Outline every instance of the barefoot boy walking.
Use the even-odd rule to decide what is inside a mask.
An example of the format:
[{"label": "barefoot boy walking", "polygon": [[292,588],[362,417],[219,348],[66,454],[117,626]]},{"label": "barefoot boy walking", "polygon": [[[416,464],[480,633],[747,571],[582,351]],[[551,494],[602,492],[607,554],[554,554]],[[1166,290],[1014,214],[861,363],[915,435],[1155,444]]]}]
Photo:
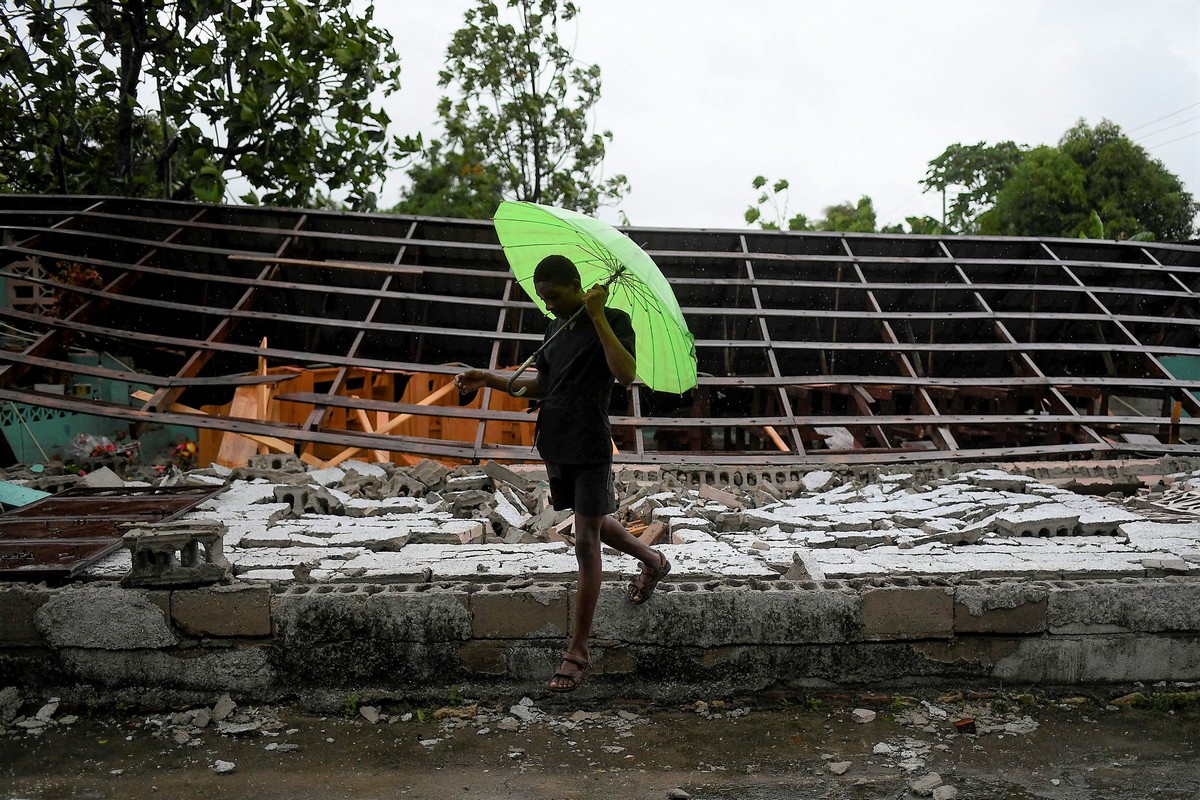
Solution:
[{"label": "barefoot boy walking", "polygon": [[[584,292],[577,267],[565,256],[550,256],[540,261],[534,273],[534,290],[555,319],[551,321],[546,340],[566,326],[543,350],[536,361],[537,375],[516,379],[513,389],[526,389],[529,397],[541,399],[534,444],[545,462],[554,509],[574,509],[578,585],[571,641],[548,687],[553,691],[568,692],[578,688],[590,666],[589,637],[601,582],[601,542],[640,561],[640,573],[628,587],[631,602],[644,603],[671,567],[666,557],[627,532],[612,515],[617,508],[612,469],[611,431],[608,412],[614,381],[628,387],[636,377],[635,335],[627,313],[605,306],[609,290],[600,285]],[[455,377],[460,392],[468,393],[484,387],[507,391],[508,377],[480,370],[468,370]],[[581,306],[586,314],[568,322]]]}]

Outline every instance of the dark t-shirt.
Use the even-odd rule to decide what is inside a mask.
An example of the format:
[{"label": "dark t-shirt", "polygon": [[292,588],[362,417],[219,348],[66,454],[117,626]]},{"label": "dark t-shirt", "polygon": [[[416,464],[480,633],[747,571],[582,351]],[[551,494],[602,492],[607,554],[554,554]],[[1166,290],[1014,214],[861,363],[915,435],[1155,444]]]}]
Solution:
[{"label": "dark t-shirt", "polygon": [[[610,462],[612,457],[611,429],[608,414],[614,380],[606,361],[604,351],[592,322],[585,312],[545,347],[536,361],[536,367],[548,389],[540,407],[535,445],[544,460],[570,464]],[[631,354],[635,354],[635,334],[628,314],[618,309],[606,308],[605,315],[617,338]],[[567,322],[556,318],[551,322],[546,334],[547,339]]]}]

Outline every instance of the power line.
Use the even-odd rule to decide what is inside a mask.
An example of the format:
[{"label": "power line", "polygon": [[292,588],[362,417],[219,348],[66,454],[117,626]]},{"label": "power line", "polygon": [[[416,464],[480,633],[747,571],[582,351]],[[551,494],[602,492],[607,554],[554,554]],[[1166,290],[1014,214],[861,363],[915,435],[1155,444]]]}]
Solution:
[{"label": "power line", "polygon": [[1126,135],[1134,131],[1144,128],[1188,110],[1197,106],[1200,106],[1200,102],[1197,102],[1184,107],[1151,121],[1127,130],[1125,131]]},{"label": "power line", "polygon": [[1156,149],[1165,145],[1169,144],[1200,135],[1200,130],[1194,132],[1169,141],[1150,146],[1146,149]]},{"label": "power line", "polygon": [[1196,119],[1200,119],[1200,114],[1157,130],[1139,137],[1136,141],[1142,141],[1147,138],[1154,136],[1158,134],[1186,124]]}]

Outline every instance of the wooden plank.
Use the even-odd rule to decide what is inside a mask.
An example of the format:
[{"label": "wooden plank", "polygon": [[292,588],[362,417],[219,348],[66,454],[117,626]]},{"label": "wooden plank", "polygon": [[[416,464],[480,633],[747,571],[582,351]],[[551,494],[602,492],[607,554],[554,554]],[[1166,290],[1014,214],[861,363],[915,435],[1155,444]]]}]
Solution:
[{"label": "wooden plank", "polygon": [[[251,456],[258,454],[259,442],[240,434],[227,431],[222,438],[215,463],[228,467],[244,466]],[[258,387],[237,387],[229,412],[231,417],[259,420]]]},{"label": "wooden plank", "polygon": [[[419,401],[417,405],[431,405],[457,389],[454,382],[451,381]],[[388,421],[382,428],[378,429],[373,433],[382,434],[388,433],[413,418],[414,414],[401,414]],[[333,458],[323,463],[326,467],[335,466],[349,459],[358,453],[362,452],[362,448],[352,447],[344,450]]]},{"label": "wooden plank", "polygon": [[764,426],[765,431],[775,444],[778,449],[782,452],[790,452],[790,451],[786,443],[778,433],[773,426]]},{"label": "wooden plank", "polygon": [[[294,445],[278,438],[249,433],[241,433],[243,437],[263,445],[273,452],[284,453],[292,453]],[[206,416],[203,411],[178,403],[173,403],[169,410],[176,413],[201,415]],[[312,466],[320,467],[324,464],[318,459],[308,454],[300,457],[303,462]],[[130,395],[134,398],[144,402],[152,397],[151,393],[143,391],[136,391]],[[186,421],[179,424],[190,424]]]}]

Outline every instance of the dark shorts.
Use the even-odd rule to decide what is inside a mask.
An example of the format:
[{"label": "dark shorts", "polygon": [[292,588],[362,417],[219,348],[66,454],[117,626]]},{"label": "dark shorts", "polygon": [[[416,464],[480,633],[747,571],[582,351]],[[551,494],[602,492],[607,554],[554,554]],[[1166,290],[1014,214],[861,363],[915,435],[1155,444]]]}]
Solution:
[{"label": "dark shorts", "polygon": [[552,505],[556,510],[571,509],[582,516],[604,516],[616,512],[617,506],[614,478],[611,463],[569,464],[546,462],[546,466]]}]

